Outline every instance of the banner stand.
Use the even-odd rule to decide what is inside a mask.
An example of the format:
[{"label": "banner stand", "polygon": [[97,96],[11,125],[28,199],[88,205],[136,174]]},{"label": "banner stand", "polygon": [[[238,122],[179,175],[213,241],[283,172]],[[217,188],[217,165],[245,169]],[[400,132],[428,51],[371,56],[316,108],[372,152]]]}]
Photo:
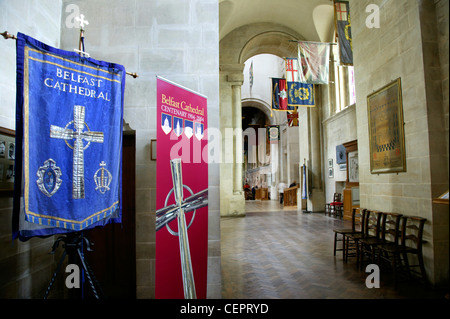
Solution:
[{"label": "banner stand", "polygon": [[88,279],[89,284],[96,299],[104,299],[105,297],[100,285],[83,254],[83,242],[86,242],[86,251],[92,251],[90,242],[87,238],[83,236],[83,232],[77,232],[73,233],[69,233],[58,238],[53,245],[50,254],[54,254],[60,242],[63,242],[64,251],[60,259],[57,267],[53,274],[44,296],[44,299],[47,299],[48,295],[65,258],[67,254],[69,264],[78,264],[80,261]]},{"label": "banner stand", "polygon": [[[95,244],[90,242],[88,238],[84,236],[83,231],[77,231],[64,234],[57,239],[53,245],[50,254],[55,254],[56,249],[61,241],[63,244],[64,251],[53,274],[44,296],[44,299],[47,299],[50,291],[58,273],[59,273],[66,256],[68,256],[68,263],[78,265],[81,263],[82,268],[81,289],[81,298],[84,299],[84,274],[86,274],[89,284],[96,299],[104,299],[105,297],[104,293],[100,285],[87,261],[84,257],[83,250],[83,243],[86,243],[86,251],[93,251],[90,246]],[[83,18],[80,24],[79,49],[73,49],[82,56],[89,56],[89,54],[85,52],[84,41],[84,22]],[[17,40],[17,36],[13,35],[6,31],[1,34],[5,40],[10,39]],[[139,77],[137,73],[133,73],[126,71],[126,74],[135,78]],[[72,290],[69,297],[78,298]]]}]

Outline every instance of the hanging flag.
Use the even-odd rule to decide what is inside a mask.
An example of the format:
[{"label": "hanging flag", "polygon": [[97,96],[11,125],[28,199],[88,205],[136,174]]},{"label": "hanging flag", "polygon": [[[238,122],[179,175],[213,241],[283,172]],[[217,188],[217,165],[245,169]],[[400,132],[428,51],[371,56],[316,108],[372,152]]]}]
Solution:
[{"label": "hanging flag", "polygon": [[252,60],[251,65],[249,69],[249,78],[250,88],[252,88],[254,80],[253,67],[253,62]]},{"label": "hanging flag", "polygon": [[122,138],[123,102],[126,72],[123,66],[83,57],[74,52],[60,50],[49,46],[23,34],[18,32],[17,39],[16,151],[15,182],[13,209],[13,238],[26,240],[34,236],[46,236],[83,230],[104,225],[110,222],[121,222],[122,170]]},{"label": "hanging flag", "polygon": [[337,31],[338,41],[339,42],[340,60],[341,64],[348,65],[353,65],[352,39],[351,30],[351,26],[349,5],[349,1],[338,1],[334,0],[335,14],[335,27]]},{"label": "hanging flag", "polygon": [[293,110],[293,108],[288,107],[287,83],[286,79],[274,78],[272,78],[272,109],[275,110],[282,111]]},{"label": "hanging flag", "polygon": [[288,92],[288,107],[291,108],[308,106],[309,107],[315,107],[314,90],[314,85],[312,84],[297,82],[287,82]]},{"label": "hanging flag", "polygon": [[269,143],[270,144],[277,144],[280,139],[280,130],[278,125],[274,125],[272,126],[268,126],[267,129],[267,135]]},{"label": "hanging flag", "polygon": [[287,113],[287,118],[288,126],[290,127],[294,127],[298,126],[298,113],[296,108],[293,112],[289,111]]},{"label": "hanging flag", "polygon": [[305,163],[303,166],[302,164],[302,199],[308,199],[308,184],[307,167]]},{"label": "hanging flag", "polygon": [[300,62],[301,68],[301,72],[299,72],[300,78],[300,82],[304,83],[319,84],[328,84],[329,68],[329,64],[330,48],[328,43],[310,42],[298,42],[298,58]]},{"label": "hanging flag", "polygon": [[285,60],[286,80],[289,82],[298,82],[300,81],[300,77],[299,73],[300,67],[299,68],[298,58],[285,58]]}]

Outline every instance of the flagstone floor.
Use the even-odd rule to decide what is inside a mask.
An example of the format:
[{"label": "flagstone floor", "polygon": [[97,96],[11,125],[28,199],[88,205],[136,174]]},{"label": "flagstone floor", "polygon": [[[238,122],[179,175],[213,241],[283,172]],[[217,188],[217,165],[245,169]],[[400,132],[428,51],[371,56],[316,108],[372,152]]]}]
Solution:
[{"label": "flagstone floor", "polygon": [[365,284],[366,279],[369,274],[362,270],[357,270],[355,262],[351,260],[347,263],[343,263],[341,251],[333,257],[334,228],[349,227],[348,222],[318,213],[308,214],[293,208],[284,208],[276,201],[246,201],[247,212],[246,217],[237,218],[227,217],[221,219],[222,281],[222,297],[227,299],[384,299],[425,298],[443,298],[444,294],[433,290],[418,283],[400,283],[395,290],[390,275],[381,273],[381,287],[369,289]]}]

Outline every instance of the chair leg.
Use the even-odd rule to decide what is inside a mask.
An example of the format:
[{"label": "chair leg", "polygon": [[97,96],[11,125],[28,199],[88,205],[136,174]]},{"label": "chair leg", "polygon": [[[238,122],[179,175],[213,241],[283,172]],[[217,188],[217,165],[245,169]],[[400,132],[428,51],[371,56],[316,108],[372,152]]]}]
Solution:
[{"label": "chair leg", "polygon": [[360,244],[359,247],[359,269],[362,270],[363,254],[362,248],[363,244]]},{"label": "chair leg", "polygon": [[334,242],[334,256],[336,256],[336,252],[337,242],[337,234],[335,231]]},{"label": "chair leg", "polygon": [[395,252],[392,257],[392,263],[393,275],[394,287],[397,288],[397,266],[396,261],[397,263],[397,256],[398,256]]},{"label": "chair leg", "polygon": [[427,282],[427,279],[424,264],[423,256],[422,252],[419,251],[418,256],[418,258],[421,274],[424,281],[425,282]]},{"label": "chair leg", "polygon": [[342,261],[347,262],[348,258],[348,252],[349,242],[349,238],[344,235],[344,239],[343,243],[344,242],[343,246],[344,250],[344,255],[343,253],[344,260]]},{"label": "chair leg", "polygon": [[363,269],[364,257],[364,245],[365,244],[361,243],[359,249],[360,249],[359,256],[360,258],[360,262],[359,265],[361,271]]},{"label": "chair leg", "polygon": [[402,253],[405,266],[407,273],[409,281],[410,280],[412,279],[412,275],[409,264],[408,257],[406,252],[405,252],[403,253]]},{"label": "chair leg", "polygon": [[359,266],[359,244],[358,240],[355,240],[355,244],[356,258],[356,267],[358,270]]}]

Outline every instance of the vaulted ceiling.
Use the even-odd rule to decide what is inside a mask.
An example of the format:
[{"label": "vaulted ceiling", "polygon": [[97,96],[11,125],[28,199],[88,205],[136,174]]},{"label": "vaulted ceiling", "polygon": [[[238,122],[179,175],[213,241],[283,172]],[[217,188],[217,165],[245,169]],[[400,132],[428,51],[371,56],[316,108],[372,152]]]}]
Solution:
[{"label": "vaulted ceiling", "polygon": [[333,0],[285,0],[281,1],[269,0],[219,0],[219,21],[220,39],[222,39],[228,34],[234,30],[245,25],[256,23],[273,23],[285,26],[295,31],[303,36],[304,40],[312,41],[331,42],[334,28],[333,9]]}]

